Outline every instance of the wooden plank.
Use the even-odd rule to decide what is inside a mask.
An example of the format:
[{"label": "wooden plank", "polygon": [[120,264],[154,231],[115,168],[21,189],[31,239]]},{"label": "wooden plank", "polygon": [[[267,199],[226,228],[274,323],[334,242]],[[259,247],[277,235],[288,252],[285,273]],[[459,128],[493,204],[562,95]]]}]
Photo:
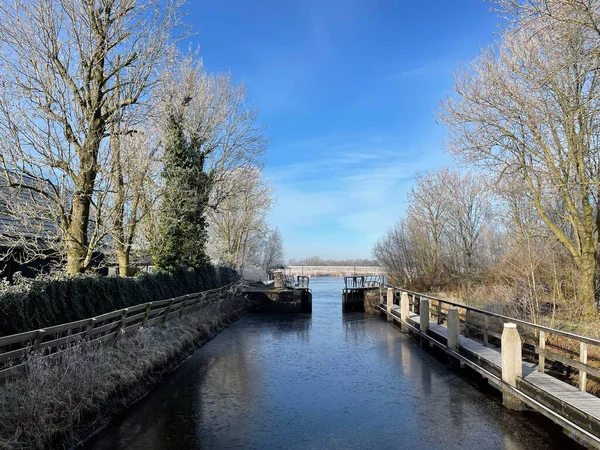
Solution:
[{"label": "wooden plank", "polygon": [[129,313],[127,314],[131,315],[138,312],[139,311],[144,311],[146,308],[148,304],[149,303],[143,303],[131,307],[127,307],[127,308],[129,311]]},{"label": "wooden plank", "polygon": [[122,312],[122,309],[96,316],[93,318],[98,322],[116,318],[121,316]]},{"label": "wooden plank", "polygon": [[170,304],[175,304],[183,301],[185,297],[186,296],[181,296],[176,298],[161,300],[162,301],[153,302],[153,306],[156,307],[161,307]]},{"label": "wooden plank", "polygon": [[535,372],[523,378],[542,390],[574,408],[578,409],[590,415],[596,420],[600,420],[600,398],[594,396],[588,393],[580,391],[575,387],[554,378],[547,374],[543,374],[539,372]]},{"label": "wooden plank", "polygon": [[536,353],[543,353],[547,359],[559,362],[563,364],[574,368],[580,371],[586,372],[595,376],[596,377],[600,377],[600,368],[586,364],[581,362],[564,356],[548,350],[548,349],[543,350],[536,346]]},{"label": "wooden plank", "polygon": [[28,352],[31,350],[31,347],[25,347],[23,348],[7,352],[0,354],[0,363],[4,363],[5,362],[13,359],[17,359],[22,357]]},{"label": "wooden plank", "polygon": [[53,340],[41,343],[40,349],[48,349],[52,350],[52,349],[64,344],[75,341],[82,340],[87,334],[87,330],[79,333],[74,334],[63,337]]},{"label": "wooden plank", "polygon": [[94,328],[91,333],[88,334],[88,336],[92,337],[97,335],[103,332],[111,330],[119,326],[119,321],[115,321],[105,325],[97,327]]},{"label": "wooden plank", "polygon": [[76,321],[68,323],[45,328],[44,335],[48,335],[66,331],[73,329],[81,328],[88,325],[90,319],[84,319],[82,320]]},{"label": "wooden plank", "polygon": [[38,333],[38,330],[34,330],[25,332],[0,338],[0,347],[31,340],[35,339]]},{"label": "wooden plank", "polygon": [[146,312],[144,311],[142,312],[137,314],[131,315],[128,314],[127,318],[124,320],[124,324],[128,324],[137,320],[141,320],[140,321],[146,316]]}]

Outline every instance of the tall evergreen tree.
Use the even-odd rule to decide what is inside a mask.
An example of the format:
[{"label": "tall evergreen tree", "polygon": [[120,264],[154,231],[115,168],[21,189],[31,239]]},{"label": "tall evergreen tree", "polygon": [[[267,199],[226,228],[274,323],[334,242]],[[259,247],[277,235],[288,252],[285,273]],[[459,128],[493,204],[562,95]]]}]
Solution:
[{"label": "tall evergreen tree", "polygon": [[205,159],[206,155],[201,150],[201,138],[194,134],[186,135],[183,117],[179,113],[171,112],[167,120],[165,137],[164,162],[163,176],[165,183],[159,215],[158,237],[154,250],[155,265],[162,270],[172,271],[179,266],[198,268],[208,263],[205,247],[207,236],[205,213],[210,189],[211,176],[204,171]]}]

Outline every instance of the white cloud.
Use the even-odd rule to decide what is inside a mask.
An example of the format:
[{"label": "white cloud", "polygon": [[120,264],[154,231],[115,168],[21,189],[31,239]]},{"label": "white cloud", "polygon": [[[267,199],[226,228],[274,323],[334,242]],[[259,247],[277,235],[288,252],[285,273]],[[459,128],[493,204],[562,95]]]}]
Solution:
[{"label": "white cloud", "polygon": [[[324,137],[312,140],[309,147],[306,142],[295,144],[305,148],[324,148],[328,149],[318,161],[299,162],[266,169],[267,175],[271,179],[277,191],[278,202],[270,214],[270,221],[281,230],[286,246],[286,257],[300,258],[316,254],[325,257],[368,257],[375,242],[404,212],[406,195],[416,172],[440,167],[447,159],[439,156],[439,149],[422,148],[394,150],[387,138],[378,146],[373,144],[372,139],[363,139],[361,144],[343,145],[344,140],[340,137]],[[436,164],[431,162],[431,154],[436,154]],[[345,142],[359,142],[354,138],[347,138]]]}]

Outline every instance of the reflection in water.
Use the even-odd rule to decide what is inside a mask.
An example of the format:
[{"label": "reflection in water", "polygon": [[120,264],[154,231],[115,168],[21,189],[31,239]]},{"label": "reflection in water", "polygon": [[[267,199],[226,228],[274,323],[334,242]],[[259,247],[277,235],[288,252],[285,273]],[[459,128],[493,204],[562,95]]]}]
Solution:
[{"label": "reflection in water", "polygon": [[250,315],[233,325],[193,355],[158,388],[87,445],[88,449],[207,449],[216,448],[261,449],[265,448],[314,449],[347,448],[474,449],[575,448],[555,428],[535,417],[525,418],[508,414],[497,398],[482,393],[420,347],[417,342],[382,320],[359,313],[341,315],[342,279],[315,279],[310,282],[313,289],[313,315]]},{"label": "reflection in water", "polygon": [[343,313],[343,316],[342,316],[345,334],[345,343],[356,343],[363,339],[365,335],[365,314],[353,312],[354,313]]},{"label": "reflection in water", "polygon": [[422,365],[419,365],[420,378],[421,382],[421,388],[426,399],[431,396],[432,389],[431,380],[431,371],[426,368]]}]

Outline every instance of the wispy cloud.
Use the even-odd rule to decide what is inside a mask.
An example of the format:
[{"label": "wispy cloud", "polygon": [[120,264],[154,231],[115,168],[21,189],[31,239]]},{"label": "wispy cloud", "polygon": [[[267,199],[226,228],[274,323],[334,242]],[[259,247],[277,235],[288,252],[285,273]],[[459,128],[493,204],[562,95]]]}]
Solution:
[{"label": "wispy cloud", "polygon": [[405,77],[425,74],[435,69],[437,67],[432,64],[428,64],[405,69],[395,72],[389,74],[384,77],[384,79],[389,81],[394,80],[400,79]]},{"label": "wispy cloud", "polygon": [[394,71],[383,76],[383,80],[388,81],[394,81],[412,77],[423,76],[439,76],[441,73],[449,75],[453,72],[456,66],[456,61],[447,60],[442,58],[433,60],[420,64],[416,64],[406,67],[399,68],[397,71]]},{"label": "wispy cloud", "polygon": [[[393,139],[382,139],[330,136],[325,136],[311,140],[313,145],[329,149],[318,160],[288,164],[267,168],[267,174],[277,189],[278,202],[270,214],[270,221],[280,228],[285,239],[288,257],[298,258],[318,254],[324,257],[369,257],[373,243],[397,220],[404,210],[406,194],[416,173],[436,165],[430,162],[431,149],[425,148],[402,149]],[[350,148],[345,147],[343,141],[356,143]],[[444,162],[438,151],[438,164]]]}]

